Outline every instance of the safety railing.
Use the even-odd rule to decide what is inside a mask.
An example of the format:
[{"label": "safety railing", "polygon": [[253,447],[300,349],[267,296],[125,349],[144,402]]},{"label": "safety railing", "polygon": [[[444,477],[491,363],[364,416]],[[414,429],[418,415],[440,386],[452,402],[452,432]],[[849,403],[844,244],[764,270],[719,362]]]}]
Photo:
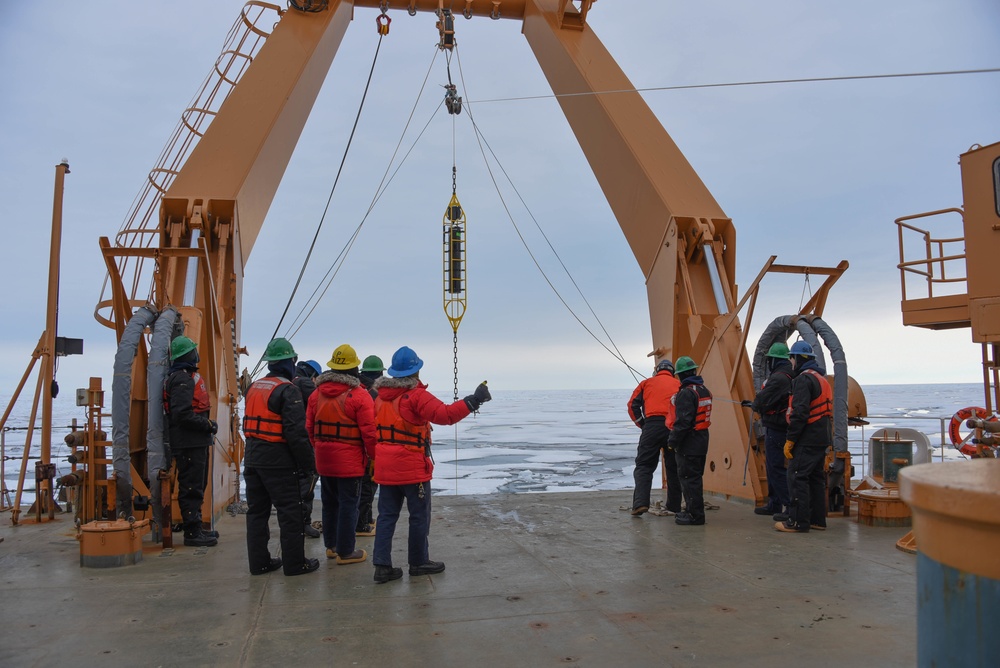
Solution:
[{"label": "safety railing", "polygon": [[[967,278],[965,268],[964,236],[943,238],[934,238],[929,231],[917,227],[906,222],[912,220],[952,213],[957,213],[961,218],[964,212],[957,208],[948,208],[899,218],[895,220],[898,231],[899,253],[900,262],[897,266],[900,271],[902,301],[907,301],[907,276],[919,276],[926,284],[927,294],[912,298],[933,298],[935,294],[935,287],[947,284],[965,283]],[[906,240],[917,238],[924,255],[918,259],[906,260]],[[959,246],[961,252],[948,253],[955,245]],[[957,290],[948,294],[960,294],[965,290]]]},{"label": "safety railing", "polygon": [[[285,10],[276,5],[256,0],[249,0],[242,9],[240,15],[227,35],[222,51],[192,102],[182,113],[179,122],[132,204],[126,217],[115,238],[115,245],[120,248],[152,248],[158,245],[159,209],[160,201],[231,92],[236,86]],[[142,256],[122,256],[116,260],[129,303],[136,307],[150,300],[153,295],[152,267],[147,266]],[[95,308],[95,319],[106,326],[114,328],[110,276],[105,276],[99,301]]]}]

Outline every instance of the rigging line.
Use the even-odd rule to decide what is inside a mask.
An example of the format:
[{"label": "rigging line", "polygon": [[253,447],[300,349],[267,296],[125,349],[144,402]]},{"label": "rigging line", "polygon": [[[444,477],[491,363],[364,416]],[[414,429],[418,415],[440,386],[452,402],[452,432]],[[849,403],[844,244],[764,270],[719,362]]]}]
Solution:
[{"label": "rigging line", "polygon": [[[477,140],[482,135],[482,142],[488,148],[490,153],[532,220],[580,296],[608,339],[614,349],[613,356],[624,364],[630,370],[635,380],[637,371],[627,363],[623,355],[615,343],[612,337],[603,324],[565,264],[533,214],[495,153],[475,122],[471,108],[467,104],[467,112],[477,135]],[[511,217],[512,222],[526,249],[547,282],[574,317],[608,352],[612,352],[586,327],[561,297],[532,254],[519,230]],[[466,94],[469,92],[464,79],[464,72],[462,67],[460,54],[456,45],[456,51],[460,77]],[[484,159],[489,170],[488,162],[484,152]],[[504,201],[505,210],[510,214]],[[504,198],[500,195],[502,203]],[[493,175],[490,170],[491,179]],[[482,143],[480,147],[482,151]]]},{"label": "rigging line", "polygon": [[[297,333],[316,309],[328,290],[343,264],[347,255],[360,231],[374,207],[374,203],[378,201],[381,197],[415,147],[438,111],[439,107],[435,107],[434,112],[415,141],[393,173],[386,185],[373,202],[370,208],[356,228],[348,242],[324,275],[316,289],[318,291],[325,281],[325,285],[313,304],[291,336]],[[309,305],[307,303],[303,310]]]},{"label": "rigging line", "polygon": [[[342,158],[319,223],[287,303],[270,339],[275,338],[286,316],[303,277],[313,252],[319,235],[326,218],[336,188],[349,152],[364,105],[377,61],[383,37],[380,33],[376,49],[362,97]],[[262,354],[251,375],[256,375],[262,366],[263,356]]]},{"label": "rigging line", "polygon": [[[480,104],[500,102],[517,101],[625,93],[632,93],[730,87],[843,81],[923,77],[995,73],[1000,72],[1000,67],[979,69],[925,72],[866,75],[852,75],[846,76],[767,80],[667,86],[570,93],[537,95],[479,100],[474,101]],[[474,100],[467,100],[465,104],[471,104]]]},{"label": "rigging line", "polygon": [[[440,107],[436,105],[433,112],[408,150],[389,176],[390,171],[412,121],[437,57],[438,49],[435,47],[431,62],[398,142],[365,214],[350,238],[318,283],[306,303],[296,316],[289,328],[295,328],[289,336],[296,335],[315,310],[325,295],[344,262],[360,231],[378,202],[429,126]],[[308,307],[308,312],[302,316]]]}]

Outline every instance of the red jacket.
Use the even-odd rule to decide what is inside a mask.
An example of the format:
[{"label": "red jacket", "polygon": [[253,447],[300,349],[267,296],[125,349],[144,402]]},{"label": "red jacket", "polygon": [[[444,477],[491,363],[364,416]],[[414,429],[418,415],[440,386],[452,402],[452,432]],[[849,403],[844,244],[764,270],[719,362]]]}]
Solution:
[{"label": "red jacket", "polygon": [[[376,427],[379,431],[376,452],[374,482],[385,485],[401,485],[421,483],[430,481],[433,473],[433,462],[430,456],[430,423],[445,425],[455,424],[472,412],[463,399],[450,404],[445,404],[427,391],[427,387],[415,377],[399,378],[383,377],[376,380],[374,386],[378,391],[376,402]],[[426,448],[393,442],[392,429],[402,424],[408,427],[406,431],[427,438]]]},{"label": "red jacket", "polygon": [[369,393],[355,376],[330,371],[322,374],[316,378],[316,389],[310,396],[306,413],[306,427],[315,451],[317,473],[323,477],[355,478],[364,476],[369,460],[375,456],[376,433],[374,419],[374,403]]},{"label": "red jacket", "polygon": [[663,416],[665,420],[665,426],[669,429],[673,428],[675,420],[675,408],[671,398],[679,391],[681,383],[670,371],[665,369],[655,373],[652,377],[641,381],[632,393],[627,407],[630,418],[641,427],[645,419],[654,416]]}]

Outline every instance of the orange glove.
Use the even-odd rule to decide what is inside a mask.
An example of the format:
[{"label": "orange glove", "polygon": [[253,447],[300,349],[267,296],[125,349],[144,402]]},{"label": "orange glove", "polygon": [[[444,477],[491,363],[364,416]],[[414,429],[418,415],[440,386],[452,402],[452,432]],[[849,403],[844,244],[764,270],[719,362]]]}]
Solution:
[{"label": "orange glove", "polygon": [[793,458],[793,449],[795,444],[793,441],[787,440],[784,446],[784,454],[785,458],[789,460]]}]

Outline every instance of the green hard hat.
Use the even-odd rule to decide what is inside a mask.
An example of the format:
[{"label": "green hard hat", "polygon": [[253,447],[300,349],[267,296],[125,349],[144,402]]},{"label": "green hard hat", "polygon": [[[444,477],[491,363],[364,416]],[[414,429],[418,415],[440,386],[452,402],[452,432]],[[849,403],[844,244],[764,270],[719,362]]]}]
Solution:
[{"label": "green hard hat", "polygon": [[170,361],[172,362],[191,351],[196,349],[197,345],[193,340],[185,336],[178,336],[171,341],[170,348]]},{"label": "green hard hat", "polygon": [[697,369],[698,365],[693,360],[693,359],[687,356],[683,356],[678,358],[675,364],[676,373],[681,373],[692,370]]},{"label": "green hard hat", "polygon": [[782,342],[774,342],[769,349],[766,356],[776,358],[785,359],[789,359],[789,350],[787,345]]},{"label": "green hard hat", "polygon": [[367,372],[384,371],[385,369],[383,362],[378,356],[372,355],[365,358],[361,367],[361,371]]},{"label": "green hard hat", "polygon": [[297,357],[297,354],[291,344],[286,338],[274,338],[267,346],[264,355],[264,359],[269,362],[282,360]]}]

